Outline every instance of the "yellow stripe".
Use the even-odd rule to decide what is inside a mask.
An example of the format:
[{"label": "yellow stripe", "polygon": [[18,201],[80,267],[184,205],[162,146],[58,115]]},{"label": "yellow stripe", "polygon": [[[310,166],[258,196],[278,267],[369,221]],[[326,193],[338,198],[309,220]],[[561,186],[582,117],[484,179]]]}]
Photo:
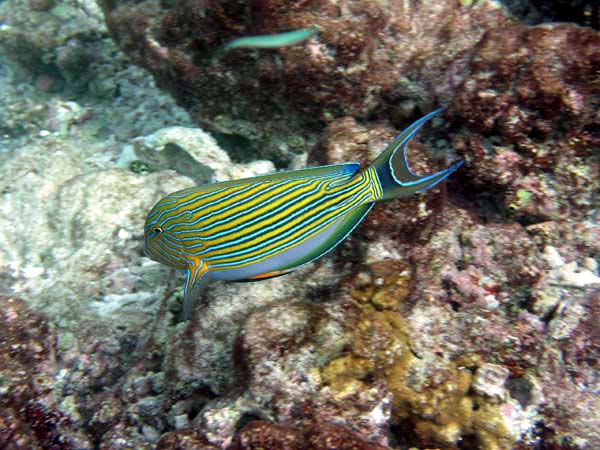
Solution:
[{"label": "yellow stripe", "polygon": [[[221,238],[207,240],[209,246],[222,244],[234,240],[262,229],[272,224],[280,221],[296,211],[320,198],[325,194],[321,191],[317,191],[312,195],[308,196],[301,201],[293,203],[293,207],[285,208],[277,214],[259,221],[234,233],[230,233],[220,237]],[[287,202],[299,195],[298,191],[290,193],[291,194],[285,197]],[[272,204],[268,204],[260,210],[264,213],[275,208]],[[226,229],[233,227],[229,225],[224,228]]]},{"label": "yellow stripe", "polygon": [[[368,177],[356,177],[356,186],[342,197],[334,195],[335,191],[348,188],[348,184],[334,188],[331,192],[332,198],[328,201],[320,205],[318,210],[310,210],[298,217],[286,223],[284,227],[278,227],[269,232],[235,247],[235,251],[251,248],[262,242],[274,237],[285,232],[314,215],[341,201],[345,200],[364,188],[364,184],[368,183]],[[245,259],[273,249],[273,248],[286,243],[306,232],[306,228],[300,228],[298,231],[284,239],[273,243],[266,247],[260,248],[253,252],[247,253],[242,256],[236,256],[225,259],[219,259],[218,263],[227,262],[233,262],[238,259]],[[273,217],[270,221],[256,224],[252,228],[252,232],[269,225],[276,222],[289,215],[290,211],[286,211]],[[226,236],[215,241],[207,241],[208,247],[235,239],[249,231],[245,230],[245,232]],[[226,254],[232,251],[232,247],[226,247],[206,253],[203,257],[208,258],[221,255]],[[339,214],[339,210],[334,210],[310,225],[311,229],[316,227],[335,215]],[[350,210],[356,203],[358,199],[351,204],[345,206],[344,211]],[[305,203],[311,203],[315,196],[311,196]]]},{"label": "yellow stripe", "polygon": [[189,265],[185,267],[191,271],[192,275],[188,277],[188,282],[186,288],[187,292],[191,292],[193,288],[194,284],[198,282],[202,276],[208,269],[208,265],[198,258],[193,257],[189,259]]},{"label": "yellow stripe", "polygon": [[[216,184],[204,186],[200,188],[196,187],[189,188],[179,191],[173,193],[159,201],[154,208],[161,209],[162,202],[169,202],[175,199],[175,203],[165,205],[166,209],[170,209],[174,207],[179,208],[181,204],[193,199],[199,195],[210,194],[222,188],[217,182]],[[227,193],[235,192],[235,188],[241,189],[245,187],[245,185],[235,185],[228,188]],[[176,196],[181,195],[186,192],[190,192],[185,197],[175,198]],[[207,197],[201,200],[208,201],[212,197]],[[192,206],[186,204],[186,208]],[[224,195],[224,193],[222,192],[218,194]]]},{"label": "yellow stripe", "polygon": [[[278,214],[257,222],[253,225],[236,232],[228,234],[216,239],[212,239],[207,240],[208,247],[224,244],[265,228],[274,223],[280,222],[294,212],[314,202],[326,194],[320,191],[300,201],[293,204],[294,208],[285,208]],[[261,236],[261,241],[278,233],[285,231],[287,228],[278,227],[268,234]],[[314,210],[308,212],[291,222],[295,223],[318,212]],[[218,249],[210,255],[216,255],[229,252],[232,249]],[[333,188],[329,193],[334,201],[339,199],[335,195],[336,189]],[[248,246],[250,244],[242,244],[240,249]],[[250,242],[254,242],[260,238],[256,238]],[[342,188],[348,188],[347,183]],[[319,210],[325,208],[322,204]]]},{"label": "yellow stripe", "polygon": [[[237,207],[231,208],[218,215],[214,216],[207,220],[202,222],[202,227],[207,226],[219,220],[222,220],[235,214],[251,208],[259,204],[264,203],[263,207],[256,210],[249,214],[240,216],[236,219],[225,222],[221,225],[214,227],[207,231],[208,235],[213,234],[232,228],[245,222],[249,222],[255,218],[265,214],[298,196],[310,191],[314,189],[316,185],[323,180],[315,180],[306,186],[295,190],[274,201],[269,201],[272,197],[301,183],[292,183],[288,180],[285,180],[285,184],[256,198],[250,202],[247,202]],[[306,184],[308,180],[299,180]]]},{"label": "yellow stripe", "polygon": [[[264,256],[245,263],[241,263],[236,266],[230,266],[227,268],[238,267],[243,267],[249,265],[258,263],[288,249],[285,244],[297,238],[306,232],[306,229],[301,228],[294,233],[282,240],[276,241],[268,246],[243,255],[215,260],[210,262],[214,264],[219,263],[223,263],[234,262],[238,260],[242,260],[260,255],[262,253],[266,253],[275,248],[284,245],[278,252]],[[322,230],[318,229],[320,225],[340,213],[337,211],[333,211],[328,214],[323,216],[317,221],[312,223],[311,227],[314,231],[308,234],[302,239],[299,241],[294,243],[294,246],[300,245],[307,240],[314,236]],[[352,205],[354,206],[358,204],[358,200]]]},{"label": "yellow stripe", "polygon": [[[220,201],[218,201],[219,197],[224,197],[232,193],[229,191],[221,192],[216,198],[204,198],[189,205],[185,205],[183,209],[174,211],[168,215],[178,214],[187,210],[189,212],[194,209],[198,209],[199,210],[195,213],[184,219],[190,222],[194,221],[203,216],[227,207],[240,201],[239,197],[235,195],[229,199]],[[172,224],[177,225],[176,231],[194,230],[198,228],[198,224],[188,225],[179,224],[181,218],[175,220]],[[264,189],[264,184],[259,184],[244,192],[244,196],[250,196]],[[210,207],[202,208],[202,205],[215,201],[217,202]],[[165,223],[170,219],[166,216],[163,220]],[[245,188],[248,186],[243,186],[241,187]]]}]

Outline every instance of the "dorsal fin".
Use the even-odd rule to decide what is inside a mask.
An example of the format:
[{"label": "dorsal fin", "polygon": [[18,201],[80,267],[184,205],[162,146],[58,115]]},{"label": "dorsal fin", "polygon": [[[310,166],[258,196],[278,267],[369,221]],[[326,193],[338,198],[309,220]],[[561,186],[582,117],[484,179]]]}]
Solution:
[{"label": "dorsal fin", "polygon": [[180,197],[192,192],[196,193],[203,192],[207,192],[234,186],[273,181],[280,180],[297,179],[301,179],[305,177],[308,179],[332,178],[346,175],[350,177],[357,173],[361,164],[354,162],[338,164],[307,168],[295,170],[277,172],[269,174],[253,177],[201,185],[185,189],[174,193],[170,195]]}]

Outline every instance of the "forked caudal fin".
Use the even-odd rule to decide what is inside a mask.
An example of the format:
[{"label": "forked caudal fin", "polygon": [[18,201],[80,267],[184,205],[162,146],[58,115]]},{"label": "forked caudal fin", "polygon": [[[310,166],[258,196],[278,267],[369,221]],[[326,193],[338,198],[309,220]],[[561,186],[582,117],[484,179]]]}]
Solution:
[{"label": "forked caudal fin", "polygon": [[420,176],[413,173],[408,164],[406,153],[408,144],[421,127],[434,116],[442,112],[444,108],[440,108],[417,120],[395,138],[373,163],[371,167],[375,169],[380,182],[383,194],[381,200],[387,200],[409,196],[414,193],[421,192],[434,186],[445,179],[463,164],[462,160],[445,169],[430,175]]}]

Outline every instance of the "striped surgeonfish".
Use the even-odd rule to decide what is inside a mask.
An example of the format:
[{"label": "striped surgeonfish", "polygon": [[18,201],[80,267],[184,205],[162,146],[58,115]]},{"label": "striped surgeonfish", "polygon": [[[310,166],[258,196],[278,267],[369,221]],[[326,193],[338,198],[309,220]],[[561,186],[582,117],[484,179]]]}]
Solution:
[{"label": "striped surgeonfish", "polygon": [[190,188],[170,194],[159,201],[150,211],[145,224],[145,252],[151,259],[186,272],[187,276],[184,291],[184,317],[189,318],[202,286],[211,279],[234,281],[251,281],[265,279],[285,274],[320,257],[334,248],[359,224],[377,201],[404,197],[430,188],[445,179],[461,165],[462,160],[434,174],[418,176],[409,169],[406,157],[407,144],[425,122],[442,110],[438,109],[416,121],[394,139],[370,166],[359,171],[359,164],[352,162],[277,173],[245,179],[222,182]]}]

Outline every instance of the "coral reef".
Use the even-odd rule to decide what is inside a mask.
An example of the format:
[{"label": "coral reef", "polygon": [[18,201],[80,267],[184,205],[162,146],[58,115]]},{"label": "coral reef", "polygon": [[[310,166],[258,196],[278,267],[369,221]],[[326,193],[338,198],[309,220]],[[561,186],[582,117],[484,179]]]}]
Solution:
[{"label": "coral reef", "polygon": [[64,104],[76,100],[78,104],[84,105],[85,119],[90,129],[95,128],[94,135],[109,135],[118,140],[125,140],[145,134],[149,134],[166,125],[190,126],[192,123],[186,113],[176,106],[170,97],[157,91],[150,76],[130,63],[109,38],[101,11],[95,2],[86,0],[53,2],[18,0],[0,1],[0,53],[3,58],[0,80],[3,94],[0,101],[0,144],[8,137],[12,139],[40,133],[57,132],[53,127],[59,122],[47,123],[48,118],[56,115],[48,111],[48,105]]},{"label": "coral reef", "polygon": [[[530,396],[535,398],[522,407],[503,385],[510,371],[506,367],[483,362],[478,354],[463,354],[464,344],[454,355],[442,348],[434,320],[441,320],[442,314],[429,308],[427,323],[423,322],[419,311],[408,311],[405,305],[415,280],[409,275],[394,279],[382,274],[382,267],[395,274],[402,274],[402,263],[391,260],[370,263],[367,276],[361,274],[349,279],[350,295],[361,304],[361,314],[355,326],[351,353],[331,361],[323,370],[324,379],[341,395],[351,389],[367,389],[373,382],[382,381],[393,396],[391,422],[397,424],[397,439],[412,439],[422,443],[435,442],[448,446],[457,445],[464,440],[474,441],[480,449],[510,448],[523,432],[531,428],[536,418],[536,406],[540,404],[541,394],[537,391]],[[378,299],[382,294],[399,300],[397,304],[382,307]],[[424,349],[419,346],[426,337],[433,336],[434,349]],[[426,331],[418,329],[419,323],[430,328]],[[441,339],[451,339],[447,334]]]},{"label": "coral reef", "polygon": [[232,162],[228,154],[218,146],[214,138],[206,132],[196,128],[170,127],[163,128],[148,136],[138,137],[133,140],[132,145],[125,147],[119,161],[119,165],[123,167],[130,167],[133,162],[140,161],[146,164],[145,171],[175,170],[179,174],[189,177],[197,184],[201,184],[250,177],[257,174],[268,173],[275,171],[273,164],[269,161],[260,160],[245,164],[237,164]]},{"label": "coral reef", "polygon": [[252,450],[267,449],[314,450],[385,450],[388,448],[377,444],[366,441],[350,431],[339,425],[328,423],[319,423],[309,424],[301,428],[289,427],[256,421],[248,424],[239,432],[237,445],[232,446],[232,450]]},{"label": "coral reef", "polygon": [[96,72],[102,63],[102,59],[96,57],[106,49],[102,36],[107,34],[100,8],[93,1],[53,2],[11,0],[0,4],[0,20],[2,27],[0,34],[0,52],[5,56],[18,62],[21,75],[33,78],[36,87],[45,91],[56,91],[67,87],[78,92],[98,78]]},{"label": "coral reef", "polygon": [[[109,28],[120,46],[203,125],[219,134],[200,130],[109,42],[96,6],[85,1],[5,1],[0,4],[0,50],[8,62],[0,68],[0,168],[0,448],[273,450],[278,449],[550,449],[589,450],[600,447],[598,383],[600,292],[600,227],[598,223],[598,32],[559,23],[534,27],[517,24],[496,1],[397,2],[355,1],[102,2]],[[414,141],[409,152],[410,167],[422,174],[444,167],[451,146],[467,163],[448,183],[409,198],[376,206],[367,219],[335,253],[290,275],[258,283],[210,285],[191,321],[179,322],[182,278],[142,255],[142,224],[149,207],[166,193],[200,183],[261,174],[278,166],[372,160],[410,118],[440,102],[451,107]],[[298,29],[315,25],[320,31],[301,45],[274,49],[221,49],[237,37]]]},{"label": "coral reef", "polygon": [[[510,421],[509,431],[531,429],[536,421],[548,423],[544,413],[562,423],[553,423],[558,433],[585,435],[586,446],[592,446],[599,440],[596,433],[576,432],[567,424],[571,418],[580,423],[599,420],[580,415],[578,408],[560,412],[560,402],[569,402],[569,393],[579,385],[575,380],[564,377],[565,371],[573,363],[553,358],[557,342],[552,341],[552,329],[565,327],[565,317],[556,313],[562,309],[582,313],[590,308],[599,285],[593,278],[575,288],[569,278],[555,277],[542,248],[534,244],[533,230],[514,227],[509,230],[497,225],[478,226],[468,222],[474,218],[453,212],[442,235],[435,233],[421,249],[415,249],[411,259],[416,264],[416,295],[406,321],[412,326],[411,347],[420,357],[436,354],[471,369],[476,368],[476,377],[482,367],[481,361],[505,368],[494,370],[499,373],[510,371],[505,385],[512,399]],[[569,249],[562,247],[572,260],[584,261],[589,249],[570,242]],[[593,338],[593,331],[572,318],[567,333],[575,335],[575,327],[589,340]],[[582,403],[597,401],[591,394],[595,383],[588,380],[588,385],[579,392]],[[588,374],[590,361],[580,359],[572,370]],[[578,353],[580,358],[589,351],[598,354],[590,344],[585,351],[581,345]],[[465,360],[466,351],[478,356],[474,361]],[[479,230],[466,236],[461,230]],[[474,430],[485,430],[481,422]],[[445,232],[457,236],[450,240]],[[551,359],[555,367],[547,364],[547,358]],[[563,223],[561,232],[570,226]],[[479,441],[484,442],[485,436],[479,436]],[[507,406],[499,408],[505,414]],[[551,242],[556,245],[559,238]]]},{"label": "coral reef", "polygon": [[599,164],[593,164],[594,152],[600,145],[599,127],[600,83],[598,76],[600,35],[594,31],[568,24],[553,24],[535,27],[517,25],[488,31],[476,47],[469,66],[470,72],[452,102],[451,111],[456,123],[468,124],[468,131],[456,136],[453,143],[458,152],[464,155],[473,182],[498,193],[500,206],[512,212],[517,219],[528,223],[559,218],[582,218],[597,207],[594,198]]},{"label": "coral reef", "polygon": [[[203,128],[248,139],[263,157],[274,160],[278,166],[287,165],[294,155],[311,148],[318,137],[323,124],[343,116],[366,117],[397,116],[401,119],[415,114],[417,109],[426,109],[438,97],[448,100],[459,82],[467,50],[478,41],[485,30],[510,22],[504,11],[493,1],[482,1],[466,6],[454,1],[398,2],[388,7],[373,0],[300,2],[293,5],[278,1],[244,2],[234,1],[201,4],[185,2],[170,3],[142,2],[102,2],[108,27],[118,44],[135,62],[153,73],[160,87],[170,92]],[[315,26],[320,32],[303,45],[263,51],[240,49],[224,52],[221,47],[236,38],[248,35],[267,34]],[[222,99],[236,99],[232,103]]]},{"label": "coral reef", "polygon": [[60,411],[52,394],[52,388],[54,381],[54,367],[56,363],[56,334],[50,325],[43,316],[28,309],[24,302],[19,299],[1,296],[0,301],[0,387],[0,447],[7,450],[27,448],[49,448],[67,450],[75,448],[84,450],[93,448],[91,439],[71,424],[71,418]]},{"label": "coral reef", "polygon": [[156,450],[220,450],[219,447],[212,445],[205,439],[196,430],[185,430],[168,433],[161,437],[161,438],[157,444]]},{"label": "coral reef", "polygon": [[166,191],[189,186],[191,181],[168,172],[139,175],[115,168],[99,170],[92,160],[102,157],[103,148],[88,146],[82,151],[80,142],[53,136],[47,136],[18,149],[12,157],[3,164],[4,177],[1,183],[4,192],[1,223],[5,229],[27,229],[30,234],[17,236],[7,233],[1,235],[0,265],[14,278],[13,290],[28,292],[29,303],[41,308],[53,318],[60,318],[64,326],[71,322],[78,323],[84,318],[102,316],[114,322],[118,310],[132,308],[132,302],[146,303],[146,309],[134,308],[120,317],[127,323],[145,322],[158,306],[157,298],[149,294],[155,289],[144,285],[144,279],[154,265],[139,259],[140,224],[147,205]]}]

